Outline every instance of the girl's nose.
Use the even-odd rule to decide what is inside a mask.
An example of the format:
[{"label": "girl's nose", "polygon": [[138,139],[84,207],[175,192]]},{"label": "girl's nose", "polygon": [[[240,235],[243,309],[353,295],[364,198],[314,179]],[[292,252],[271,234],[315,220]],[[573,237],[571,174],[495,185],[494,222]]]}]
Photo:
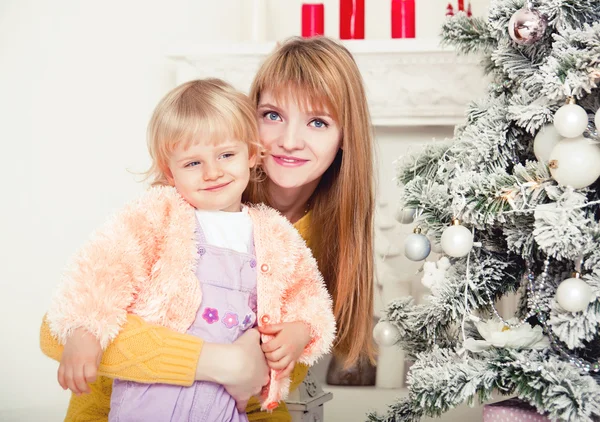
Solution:
[{"label": "girl's nose", "polygon": [[223,173],[220,167],[217,163],[205,163],[204,172],[204,180],[208,181],[211,180],[215,180],[219,178],[223,175]]}]

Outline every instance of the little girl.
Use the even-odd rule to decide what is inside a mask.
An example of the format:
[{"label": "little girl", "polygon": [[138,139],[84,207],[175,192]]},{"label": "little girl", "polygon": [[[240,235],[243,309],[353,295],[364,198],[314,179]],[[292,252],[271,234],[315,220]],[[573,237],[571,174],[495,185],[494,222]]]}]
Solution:
[{"label": "little girl", "polygon": [[[290,223],[276,211],[263,205],[248,208],[241,203],[242,194],[255,171],[260,152],[254,107],[247,97],[219,79],[191,81],[174,89],[163,98],[155,110],[149,125],[148,141],[152,164],[149,174],[153,177],[153,186],[139,199],[120,212],[81,249],[66,273],[47,315],[52,333],[65,345],[75,329],[83,329],[92,334],[104,348],[117,336],[129,313],[137,314],[146,321],[200,337],[208,342],[231,343],[254,324],[305,323],[309,334],[295,356],[276,357],[310,365],[330,350],[335,334],[335,322],[330,298],[311,252]],[[155,384],[150,385],[114,380],[109,421],[246,421],[246,413],[238,413],[233,399],[221,385],[199,381],[190,387]],[[277,371],[271,370],[270,382],[264,389],[261,397],[263,409],[273,409],[288,395],[290,379],[277,379]],[[262,335],[263,342],[268,342],[273,336]]]}]

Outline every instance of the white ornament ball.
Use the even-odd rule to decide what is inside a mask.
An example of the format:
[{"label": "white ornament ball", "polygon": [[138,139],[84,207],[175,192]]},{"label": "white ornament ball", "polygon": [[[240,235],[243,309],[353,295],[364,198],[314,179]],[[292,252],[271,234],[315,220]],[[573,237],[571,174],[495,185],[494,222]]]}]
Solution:
[{"label": "white ornament ball", "polygon": [[562,138],[562,137],[557,130],[553,124],[547,124],[542,127],[539,131],[534,140],[534,153],[539,162],[544,163],[548,162],[551,151]]},{"label": "white ornament ball", "polygon": [[564,139],[557,144],[552,151],[549,158],[549,166],[552,177],[561,185],[566,186],[570,186],[576,189],[584,188],[595,182],[600,176],[600,147],[584,137]]},{"label": "white ornament ball", "polygon": [[571,312],[577,312],[586,310],[592,298],[592,291],[589,285],[585,281],[580,278],[573,277],[565,280],[558,286],[555,298],[559,305],[564,309]]},{"label": "white ornament ball", "polygon": [[594,121],[596,129],[596,130],[600,135],[600,109],[598,109],[595,114],[595,117]]},{"label": "white ornament ball", "polygon": [[416,211],[416,209],[412,208],[400,208],[396,211],[395,216],[395,218],[399,223],[404,224],[409,224],[413,222]]},{"label": "white ornament ball", "polygon": [[381,347],[388,347],[394,345],[398,341],[399,335],[399,331],[397,327],[393,324],[387,321],[382,321],[380,320],[375,326],[373,330],[373,337],[376,343]]},{"label": "white ornament ball", "polygon": [[441,247],[446,254],[452,257],[464,257],[471,251],[473,244],[473,236],[471,231],[462,225],[453,225],[445,229],[441,237]]},{"label": "white ornament ball", "polygon": [[588,123],[588,116],[586,111],[580,106],[576,104],[565,104],[557,110],[554,116],[554,125],[560,135],[567,138],[576,138],[583,134],[587,127]]},{"label": "white ornament ball", "polygon": [[422,234],[418,233],[414,233],[407,236],[404,244],[404,248],[405,256],[409,259],[413,261],[421,261],[428,257],[431,251],[431,246],[430,242],[428,238]]}]

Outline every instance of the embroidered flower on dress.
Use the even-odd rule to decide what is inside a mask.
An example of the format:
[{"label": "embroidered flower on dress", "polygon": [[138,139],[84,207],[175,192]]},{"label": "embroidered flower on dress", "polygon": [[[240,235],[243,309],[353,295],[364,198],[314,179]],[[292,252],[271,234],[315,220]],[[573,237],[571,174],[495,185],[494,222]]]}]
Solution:
[{"label": "embroidered flower on dress", "polygon": [[251,314],[247,314],[244,319],[242,323],[242,327],[244,330],[246,329],[253,324],[253,315]]},{"label": "embroidered flower on dress", "polygon": [[228,328],[230,329],[238,325],[239,325],[238,317],[236,313],[226,313],[222,320],[223,324]]},{"label": "embroidered flower on dress", "polygon": [[207,307],[204,311],[202,317],[208,324],[212,324],[217,321],[219,320],[218,310],[216,309]]}]

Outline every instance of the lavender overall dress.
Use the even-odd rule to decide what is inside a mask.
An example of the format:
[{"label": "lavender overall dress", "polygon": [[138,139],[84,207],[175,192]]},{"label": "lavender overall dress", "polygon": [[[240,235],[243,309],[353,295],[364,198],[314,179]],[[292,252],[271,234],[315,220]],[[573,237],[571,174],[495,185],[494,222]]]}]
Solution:
[{"label": "lavender overall dress", "polygon": [[[247,248],[253,254],[247,254],[207,244],[203,231],[198,224],[198,262],[196,274],[202,289],[202,302],[195,319],[187,333],[201,338],[208,342],[221,343],[232,343],[246,330],[254,325],[256,318],[256,260],[253,243]],[[109,422],[219,422],[223,421],[240,422],[248,420],[245,413],[241,414],[237,411],[234,400],[221,385],[209,382],[196,382],[190,387],[185,387],[162,384],[143,384],[126,381],[114,380]]]}]

